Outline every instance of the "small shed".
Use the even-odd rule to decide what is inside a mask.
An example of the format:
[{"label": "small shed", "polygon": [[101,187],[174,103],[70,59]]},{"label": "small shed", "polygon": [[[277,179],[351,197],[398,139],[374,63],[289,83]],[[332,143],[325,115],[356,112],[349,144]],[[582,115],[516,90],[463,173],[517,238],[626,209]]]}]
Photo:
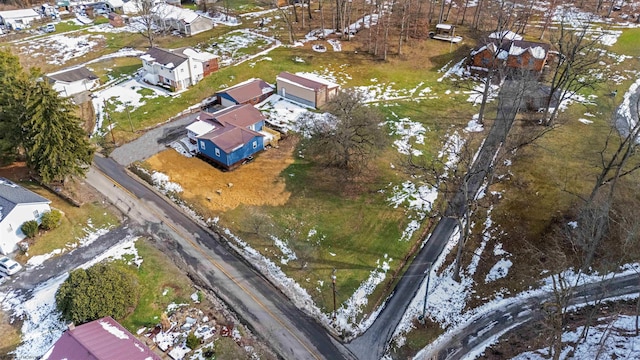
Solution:
[{"label": "small shed", "polygon": [[109,24],[114,27],[122,27],[125,25],[123,17],[116,13],[112,12],[108,14]]}]

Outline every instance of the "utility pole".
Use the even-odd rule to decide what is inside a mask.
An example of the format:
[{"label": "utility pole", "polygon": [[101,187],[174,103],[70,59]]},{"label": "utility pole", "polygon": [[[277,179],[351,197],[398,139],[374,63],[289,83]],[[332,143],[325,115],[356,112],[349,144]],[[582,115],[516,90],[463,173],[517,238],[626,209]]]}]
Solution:
[{"label": "utility pole", "polygon": [[336,318],[336,309],[337,311],[336,304],[336,269],[334,268],[332,272],[331,279],[332,279],[333,299],[333,319],[335,322]]},{"label": "utility pole", "polygon": [[432,264],[430,261],[428,264],[427,276],[427,280],[425,292],[423,308],[422,315],[419,316],[418,319],[423,326],[425,323],[426,316],[426,312],[428,297],[429,288],[430,276]]},{"label": "utility pole", "polygon": [[115,147],[116,144],[115,137],[113,133],[113,128],[110,115],[107,111],[107,101],[105,98],[104,103],[104,105],[103,110],[105,118],[108,120],[109,125],[109,130],[111,134],[112,140]]},{"label": "utility pole", "polygon": [[129,103],[128,101],[125,105],[125,107],[128,118],[130,125],[132,134],[134,131],[134,130],[131,119],[129,108]]}]

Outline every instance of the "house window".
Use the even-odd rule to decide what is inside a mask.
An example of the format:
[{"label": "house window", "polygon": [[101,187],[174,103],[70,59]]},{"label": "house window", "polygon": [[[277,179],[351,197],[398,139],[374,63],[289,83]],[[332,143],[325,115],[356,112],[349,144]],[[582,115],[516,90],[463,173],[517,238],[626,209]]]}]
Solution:
[{"label": "house window", "polygon": [[205,142],[201,140],[200,143],[200,147],[204,150],[206,149]]},{"label": "house window", "polygon": [[33,215],[34,213],[34,218],[36,218],[36,220],[39,216],[39,212],[38,210],[34,210]]},{"label": "house window", "polygon": [[253,147],[253,149],[256,149],[257,147],[257,141],[253,141],[253,145],[252,143]]},{"label": "house window", "polygon": [[218,158],[220,155],[220,150],[217,148],[215,148],[215,154]]},{"label": "house window", "polygon": [[482,65],[487,66],[489,65],[489,58],[485,58],[487,57],[481,59],[481,61]]},{"label": "house window", "polygon": [[184,72],[184,68],[182,68],[181,70],[182,74]]}]

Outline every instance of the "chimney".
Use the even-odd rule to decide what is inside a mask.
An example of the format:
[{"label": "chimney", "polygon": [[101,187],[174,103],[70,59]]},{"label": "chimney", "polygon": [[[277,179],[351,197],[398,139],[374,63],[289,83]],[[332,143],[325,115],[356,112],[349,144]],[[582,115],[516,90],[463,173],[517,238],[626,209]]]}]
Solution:
[{"label": "chimney", "polygon": [[74,330],[75,328],[75,326],[73,322],[69,322],[71,323],[67,324],[68,330]]}]

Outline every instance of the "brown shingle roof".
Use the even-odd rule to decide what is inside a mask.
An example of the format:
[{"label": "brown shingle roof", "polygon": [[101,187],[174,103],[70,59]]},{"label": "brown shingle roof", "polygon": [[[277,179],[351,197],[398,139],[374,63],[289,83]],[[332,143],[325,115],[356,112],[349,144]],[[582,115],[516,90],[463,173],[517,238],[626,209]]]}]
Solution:
[{"label": "brown shingle roof", "polygon": [[199,118],[202,120],[207,120],[212,119],[225,126],[229,124],[240,127],[247,127],[260,121],[265,119],[261,112],[253,106],[249,104],[243,105],[235,105],[212,114],[204,112],[200,113]]},{"label": "brown shingle roof", "polygon": [[72,69],[47,75],[47,77],[56,81],[71,82],[77,81],[85,79],[93,80],[99,78],[92,72],[84,67],[80,67]]},{"label": "brown shingle roof", "polygon": [[329,87],[326,83],[323,83],[287,72],[281,72],[276,78],[281,78],[301,85],[302,86],[316,90]]},{"label": "brown shingle roof", "polygon": [[258,97],[268,92],[273,92],[273,88],[269,84],[264,81],[260,79],[251,79],[251,80],[231,87],[223,90],[218,93],[226,93],[239,103],[241,104]]},{"label": "brown shingle roof", "polygon": [[248,126],[252,125],[264,119],[264,116],[256,108],[249,104],[245,105],[236,105],[212,114],[203,112],[198,116],[198,120],[210,122],[215,125],[215,129],[197,138],[207,139],[211,141],[223,150],[224,152],[229,153],[237,147],[245,144],[256,136],[264,136],[258,132],[248,129]]},{"label": "brown shingle roof", "polygon": [[173,64],[174,67],[176,67],[184,62],[188,60],[188,57],[182,54],[181,51],[174,51],[160,48],[154,47],[150,48],[144,56],[148,55],[154,59],[158,63],[164,65]]}]

